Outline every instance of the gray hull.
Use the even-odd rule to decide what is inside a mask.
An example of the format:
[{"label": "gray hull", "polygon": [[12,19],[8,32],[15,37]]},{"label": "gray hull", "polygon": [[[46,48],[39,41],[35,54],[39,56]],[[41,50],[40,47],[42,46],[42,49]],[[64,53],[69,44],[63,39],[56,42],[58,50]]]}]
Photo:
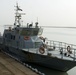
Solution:
[{"label": "gray hull", "polygon": [[[29,62],[35,63],[40,65],[43,66],[54,69],[62,71],[67,71],[72,68],[76,65],[76,62],[75,61],[71,61],[59,59],[55,57],[51,57],[40,55],[27,52],[24,52],[27,54],[26,57],[29,55],[30,55],[30,59],[29,57],[27,58],[26,58],[28,61]],[[28,59],[29,59],[30,60],[28,60]]]},{"label": "gray hull", "polygon": [[67,71],[72,68],[76,65],[76,62],[74,61],[67,60],[59,59],[55,57],[44,56],[39,54],[31,53],[30,53],[26,51],[21,50],[16,48],[5,46],[3,49],[4,51],[18,58],[22,61],[27,62],[38,64],[42,66],[43,66],[54,69],[61,71]]}]

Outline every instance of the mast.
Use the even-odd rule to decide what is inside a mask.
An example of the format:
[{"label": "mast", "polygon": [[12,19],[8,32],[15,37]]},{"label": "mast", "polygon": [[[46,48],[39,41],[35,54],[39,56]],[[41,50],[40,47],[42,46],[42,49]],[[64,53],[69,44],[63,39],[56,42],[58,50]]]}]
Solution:
[{"label": "mast", "polygon": [[18,6],[18,4],[17,2],[15,7],[16,7],[15,19],[14,26],[16,27],[20,27],[21,25],[21,19],[22,15],[25,15],[25,13],[20,13],[18,12],[23,10],[19,8],[21,7]]}]

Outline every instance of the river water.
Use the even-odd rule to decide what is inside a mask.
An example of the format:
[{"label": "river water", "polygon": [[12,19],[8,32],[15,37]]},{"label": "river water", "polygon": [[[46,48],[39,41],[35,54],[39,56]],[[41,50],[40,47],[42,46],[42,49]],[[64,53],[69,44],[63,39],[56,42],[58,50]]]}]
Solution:
[{"label": "river water", "polygon": [[[72,44],[75,44],[76,46],[76,29],[74,29],[68,28],[70,29],[66,28],[44,28],[43,33],[43,35],[41,36],[46,37],[50,40],[52,40],[64,42]],[[46,75],[76,75],[76,67],[73,68],[66,72],[61,72],[56,70],[50,69],[43,67],[35,65],[32,66],[38,69],[38,70],[42,72]]]}]

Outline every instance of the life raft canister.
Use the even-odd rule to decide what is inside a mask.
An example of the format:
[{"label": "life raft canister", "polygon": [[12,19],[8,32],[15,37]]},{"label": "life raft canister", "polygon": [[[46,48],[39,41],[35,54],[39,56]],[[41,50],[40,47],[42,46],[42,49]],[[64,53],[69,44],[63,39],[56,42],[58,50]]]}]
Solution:
[{"label": "life raft canister", "polygon": [[46,53],[45,52],[44,47],[40,47],[39,52],[42,54]]},{"label": "life raft canister", "polygon": [[70,46],[67,46],[67,51],[71,54],[72,53],[71,48]]},{"label": "life raft canister", "polygon": [[28,36],[24,36],[25,41],[26,40],[29,40],[31,38]]}]

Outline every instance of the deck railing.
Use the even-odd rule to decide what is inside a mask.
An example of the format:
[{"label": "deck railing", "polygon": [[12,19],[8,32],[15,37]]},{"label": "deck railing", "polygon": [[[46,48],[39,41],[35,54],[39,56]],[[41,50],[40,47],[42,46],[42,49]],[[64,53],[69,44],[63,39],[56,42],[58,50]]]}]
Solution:
[{"label": "deck railing", "polygon": [[[50,40],[46,40],[46,42],[45,42],[50,49],[50,51],[53,50],[58,50],[61,54],[61,58],[64,58],[64,54],[65,56],[67,52],[69,57],[70,56],[71,58],[73,58],[73,60],[76,60],[76,45],[72,44],[70,44],[63,42],[56,41]],[[69,55],[73,55],[71,56]]]}]

